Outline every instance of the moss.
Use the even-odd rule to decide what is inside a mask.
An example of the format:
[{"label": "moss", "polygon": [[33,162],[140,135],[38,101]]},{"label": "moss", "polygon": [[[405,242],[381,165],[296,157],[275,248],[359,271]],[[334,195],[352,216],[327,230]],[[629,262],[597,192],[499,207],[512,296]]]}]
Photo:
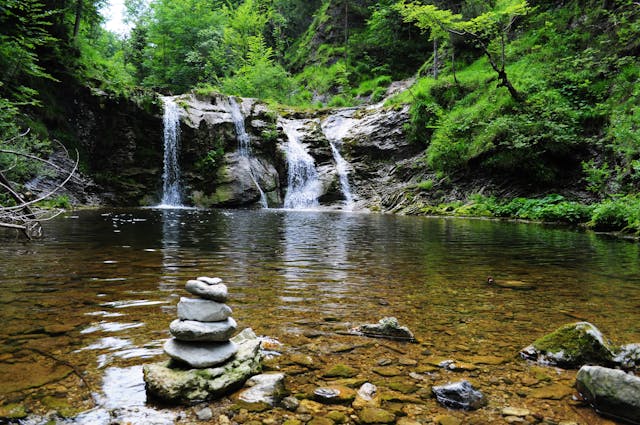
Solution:
[{"label": "moss", "polygon": [[0,418],[4,419],[13,420],[25,418],[27,416],[27,412],[24,406],[20,404],[15,403],[11,403],[0,407]]},{"label": "moss", "polygon": [[594,326],[586,322],[579,322],[566,325],[549,334],[544,336],[533,343],[533,347],[543,355],[548,357],[551,363],[557,363],[558,365],[575,366],[593,362],[600,364],[607,364],[612,362],[613,356],[613,348],[602,336],[599,330]]},{"label": "moss", "polygon": [[327,370],[323,375],[323,377],[330,378],[336,377],[337,378],[350,378],[356,376],[358,372],[353,368],[349,366],[342,364],[336,364],[336,365]]}]

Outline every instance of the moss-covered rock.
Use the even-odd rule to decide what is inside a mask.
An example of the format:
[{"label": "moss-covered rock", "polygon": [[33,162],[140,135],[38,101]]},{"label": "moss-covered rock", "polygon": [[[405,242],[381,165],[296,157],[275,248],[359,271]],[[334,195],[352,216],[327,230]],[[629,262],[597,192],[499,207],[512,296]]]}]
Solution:
[{"label": "moss-covered rock", "polygon": [[27,416],[27,411],[23,405],[14,403],[11,403],[0,407],[0,419],[13,420],[22,419]]},{"label": "moss-covered rock", "polygon": [[563,326],[555,331],[537,340],[531,345],[523,349],[520,353],[523,358],[545,365],[557,366],[564,368],[578,368],[585,364],[591,364],[608,365],[613,364],[615,348],[602,334],[595,326],[587,322],[578,322]]},{"label": "moss-covered rock", "polygon": [[379,408],[370,407],[366,407],[358,413],[359,420],[365,424],[382,424],[391,423],[395,422],[395,415],[389,411]]},{"label": "moss-covered rock", "polygon": [[332,367],[324,372],[322,376],[326,378],[351,378],[357,375],[358,371],[349,366],[342,364],[337,364]]}]

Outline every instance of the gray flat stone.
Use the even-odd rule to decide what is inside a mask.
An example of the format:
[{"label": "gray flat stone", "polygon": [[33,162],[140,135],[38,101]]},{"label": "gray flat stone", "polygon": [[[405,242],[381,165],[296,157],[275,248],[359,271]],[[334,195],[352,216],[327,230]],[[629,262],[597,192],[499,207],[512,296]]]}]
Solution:
[{"label": "gray flat stone", "polygon": [[208,300],[220,302],[226,302],[228,295],[228,291],[226,285],[222,284],[209,284],[200,280],[188,280],[185,286],[185,289],[192,294]]},{"label": "gray flat stone", "polygon": [[172,335],[179,341],[197,341],[220,342],[228,341],[236,330],[237,324],[233,318],[230,317],[223,321],[211,322],[202,322],[190,320],[182,320],[178,319],[171,322],[169,329]]},{"label": "gray flat stone", "polygon": [[227,318],[231,316],[232,310],[230,307],[225,304],[208,300],[191,298],[181,297],[180,301],[177,306],[177,314],[179,319],[186,320],[190,320],[204,322],[213,322],[226,320]]},{"label": "gray flat stone", "polygon": [[210,285],[216,285],[222,283],[222,279],[221,279],[217,277],[212,278],[210,277],[200,276],[202,277],[198,277],[197,280],[201,281]]},{"label": "gray flat stone", "polygon": [[174,359],[185,363],[194,368],[207,368],[218,365],[223,363],[235,355],[238,350],[238,346],[232,342],[225,342],[221,343],[211,342],[184,342],[174,339],[170,339],[164,345],[164,350],[167,355]]}]

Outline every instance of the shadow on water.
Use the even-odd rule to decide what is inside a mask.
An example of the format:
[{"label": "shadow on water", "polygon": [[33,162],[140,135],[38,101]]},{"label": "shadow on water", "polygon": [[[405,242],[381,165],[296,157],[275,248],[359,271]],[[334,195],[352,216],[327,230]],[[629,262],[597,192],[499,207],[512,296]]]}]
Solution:
[{"label": "shadow on water", "polygon": [[[188,279],[205,275],[222,277],[229,287],[231,305],[240,328],[249,327],[295,347],[307,331],[333,335],[356,324],[374,322],[385,316],[394,316],[413,330],[424,347],[445,357],[472,349],[474,355],[512,355],[546,332],[575,319],[591,321],[617,342],[637,342],[640,338],[640,268],[638,244],[547,226],[478,220],[408,217],[317,211],[255,210],[140,209],[83,211],[47,223],[45,239],[37,243],[6,239],[0,248],[2,275],[0,282],[0,338],[5,341],[0,351],[0,407],[18,403],[34,413],[26,423],[43,423],[42,414],[54,410],[78,417],[69,423],[106,424],[110,421],[172,423],[176,413],[146,407],[140,365],[165,359],[161,348],[176,312],[178,297],[187,295],[182,286]],[[501,290],[484,284],[488,275],[504,280],[521,280],[536,286],[532,292]]]}]

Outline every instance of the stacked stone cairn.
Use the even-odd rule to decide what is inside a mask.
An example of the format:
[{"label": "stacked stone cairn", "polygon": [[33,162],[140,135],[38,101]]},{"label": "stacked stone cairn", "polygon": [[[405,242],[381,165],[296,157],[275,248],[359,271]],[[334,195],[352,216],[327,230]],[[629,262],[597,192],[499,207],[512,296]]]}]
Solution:
[{"label": "stacked stone cairn", "polygon": [[227,297],[227,288],[219,278],[200,277],[196,280],[189,280],[186,284],[186,290],[199,298],[181,298],[177,307],[178,318],[171,323],[169,329],[173,337],[164,344],[164,351],[173,359],[186,364],[193,368],[207,368],[223,363],[235,355],[238,349],[236,345],[229,340],[238,327],[235,321],[231,316],[232,310],[226,303]]},{"label": "stacked stone cairn", "polygon": [[259,373],[261,366],[260,340],[250,328],[245,329],[237,335],[232,337],[237,327],[235,320],[231,317],[232,309],[224,303],[227,301],[227,288],[219,278],[199,277],[186,283],[186,290],[197,297],[182,297],[177,306],[178,319],[171,322],[169,329],[172,336],[164,345],[164,351],[172,359],[159,363],[144,365],[143,371],[147,394],[152,398],[171,403],[184,404],[193,404],[220,397],[240,387],[248,378]]}]

